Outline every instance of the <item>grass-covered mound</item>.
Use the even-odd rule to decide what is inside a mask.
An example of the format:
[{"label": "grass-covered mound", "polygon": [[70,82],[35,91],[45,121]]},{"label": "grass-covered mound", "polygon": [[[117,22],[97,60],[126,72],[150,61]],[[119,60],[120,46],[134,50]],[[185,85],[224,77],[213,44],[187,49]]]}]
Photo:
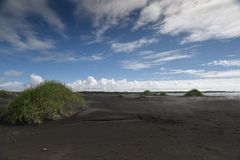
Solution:
[{"label": "grass-covered mound", "polygon": [[199,97],[204,96],[199,90],[195,89],[189,91],[183,96],[195,97]]},{"label": "grass-covered mound", "polygon": [[152,94],[152,92],[150,90],[146,90],[141,94],[147,96],[153,95]]},{"label": "grass-covered mound", "polygon": [[78,94],[73,92],[67,87],[59,82],[53,81],[48,81],[41,84],[34,88],[30,88],[25,90],[16,97],[10,104],[2,114],[1,118],[4,122],[14,124],[39,124],[46,120],[58,120],[63,118],[72,114],[73,108],[76,104],[79,106],[83,106],[84,102],[83,98]]}]

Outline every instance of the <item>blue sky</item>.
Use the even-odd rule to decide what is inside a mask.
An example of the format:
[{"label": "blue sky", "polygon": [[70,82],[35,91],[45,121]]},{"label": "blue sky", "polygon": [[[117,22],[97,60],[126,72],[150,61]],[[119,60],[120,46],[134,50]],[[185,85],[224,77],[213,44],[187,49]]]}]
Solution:
[{"label": "blue sky", "polygon": [[[32,0],[1,0],[0,5],[0,89],[20,90],[43,81],[52,79],[59,80],[68,84],[76,90],[120,90],[115,86],[124,82],[125,88],[122,90],[141,90],[152,86],[139,87],[138,82],[143,82],[148,84],[152,82],[161,83],[168,81],[170,86],[166,90],[175,88],[181,90],[198,87],[207,90],[224,90],[229,89],[229,84],[231,90],[240,90],[234,83],[238,82],[240,75],[240,3],[236,0],[223,1],[219,0],[210,1],[206,0],[184,0],[180,1],[168,0],[52,0],[36,1]],[[219,84],[214,88],[204,88],[205,81]],[[160,90],[165,88],[161,86],[153,89]],[[225,83],[221,83],[230,80],[231,84]],[[185,83],[189,84],[187,88]]]}]

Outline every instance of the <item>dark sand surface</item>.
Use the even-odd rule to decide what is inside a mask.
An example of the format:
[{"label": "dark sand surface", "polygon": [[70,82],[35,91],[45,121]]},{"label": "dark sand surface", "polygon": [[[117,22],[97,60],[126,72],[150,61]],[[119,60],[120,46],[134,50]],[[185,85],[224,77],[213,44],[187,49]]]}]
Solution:
[{"label": "dark sand surface", "polygon": [[[9,126],[0,124],[0,160],[240,160],[240,99],[217,97],[204,97],[198,98],[176,97],[149,97],[143,98],[127,96],[121,97],[103,94],[89,94],[85,95],[89,108],[78,112],[79,114],[58,122],[48,122],[38,126]],[[0,110],[9,101],[5,98],[0,98]],[[48,151],[43,151],[44,146]]]}]

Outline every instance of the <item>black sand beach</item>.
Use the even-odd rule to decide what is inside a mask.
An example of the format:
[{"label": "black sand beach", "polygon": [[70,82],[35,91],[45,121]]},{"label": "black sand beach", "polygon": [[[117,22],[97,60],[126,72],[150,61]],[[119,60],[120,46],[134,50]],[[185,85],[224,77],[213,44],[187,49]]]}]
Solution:
[{"label": "black sand beach", "polygon": [[[196,97],[198,98],[169,96],[163,97],[159,96],[147,97],[143,98],[126,95],[122,97],[106,94],[93,94],[89,93],[84,95],[89,108],[80,111],[75,115],[64,120],[47,122],[41,125],[35,126],[13,126],[0,124],[0,160],[161,160],[240,160],[240,99],[221,97]],[[0,110],[4,107],[7,102],[7,97],[0,98]]]}]

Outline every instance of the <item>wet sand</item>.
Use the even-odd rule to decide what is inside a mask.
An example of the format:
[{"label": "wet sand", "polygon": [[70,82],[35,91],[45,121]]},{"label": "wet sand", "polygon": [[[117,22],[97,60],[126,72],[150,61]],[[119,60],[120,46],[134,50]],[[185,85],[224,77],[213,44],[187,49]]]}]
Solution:
[{"label": "wet sand", "polygon": [[[0,160],[104,160],[181,160],[240,160],[240,99],[220,97],[201,97],[197,98],[179,97],[170,96],[164,97],[157,96],[141,98],[136,96],[126,95],[122,97],[106,94],[84,94],[89,108],[81,110],[77,114],[64,120],[55,122],[51,121],[38,126],[12,126],[0,124]],[[8,102],[7,98],[0,98],[0,110]],[[46,151],[42,150],[46,147]]]}]

